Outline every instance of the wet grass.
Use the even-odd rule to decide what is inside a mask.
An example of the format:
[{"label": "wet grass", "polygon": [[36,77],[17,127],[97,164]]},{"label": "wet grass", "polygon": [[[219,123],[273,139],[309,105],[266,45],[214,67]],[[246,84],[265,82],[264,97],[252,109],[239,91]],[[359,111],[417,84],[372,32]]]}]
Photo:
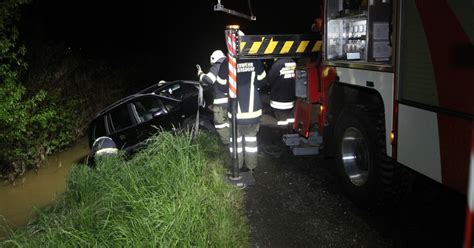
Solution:
[{"label": "wet grass", "polygon": [[223,150],[218,147],[216,137],[201,135],[194,139],[185,134],[175,136],[168,133],[163,133],[153,139],[149,147],[135,155],[132,159],[127,161],[122,158],[103,158],[95,168],[76,166],[71,172],[64,198],[57,204],[45,210],[39,211],[37,218],[25,228],[12,232],[7,240],[0,242],[0,246],[13,247],[81,247],[85,246],[128,247],[156,246],[163,247],[249,247],[249,228],[243,212],[243,193],[223,182],[221,178],[224,169],[218,155]]}]

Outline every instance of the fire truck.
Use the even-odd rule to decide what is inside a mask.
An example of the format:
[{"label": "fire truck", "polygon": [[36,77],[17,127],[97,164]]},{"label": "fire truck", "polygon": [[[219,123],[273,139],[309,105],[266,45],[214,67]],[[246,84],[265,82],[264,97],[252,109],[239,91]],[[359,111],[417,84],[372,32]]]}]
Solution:
[{"label": "fire truck", "polygon": [[375,206],[398,201],[409,187],[415,173],[421,174],[460,192],[466,193],[472,144],[471,139],[474,115],[474,48],[474,2],[463,0],[374,0],[363,1],[343,0],[322,0],[321,17],[315,20],[312,33],[308,35],[250,35],[238,36],[236,41],[237,59],[265,59],[285,57],[297,58],[298,63],[296,71],[296,93],[298,100],[295,107],[294,133],[285,135],[283,139],[295,155],[322,154],[334,157],[342,186],[351,199],[364,206]]}]

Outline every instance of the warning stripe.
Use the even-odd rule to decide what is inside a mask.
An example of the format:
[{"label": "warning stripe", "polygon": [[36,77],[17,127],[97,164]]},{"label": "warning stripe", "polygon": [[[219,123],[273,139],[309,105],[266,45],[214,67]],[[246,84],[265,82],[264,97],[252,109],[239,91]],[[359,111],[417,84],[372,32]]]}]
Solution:
[{"label": "warning stripe", "polygon": [[273,37],[272,39],[268,40],[268,44],[267,44],[265,49],[264,54],[272,54],[275,50],[275,49],[278,44],[278,42],[277,41],[273,41]]},{"label": "warning stripe", "polygon": [[255,41],[257,42],[253,42],[249,51],[250,54],[256,54],[261,46],[262,42],[260,41]]},{"label": "warning stripe", "polygon": [[233,32],[228,32],[227,39],[227,46],[228,50],[231,55],[235,55],[236,53],[235,34],[231,33]]},{"label": "warning stripe", "polygon": [[308,56],[318,52],[321,50],[322,42],[319,35],[249,35],[238,37],[240,38],[239,47],[236,49],[238,58],[277,57],[281,56],[292,57]]},{"label": "warning stripe", "polygon": [[236,62],[235,58],[230,55],[228,56],[229,64],[229,96],[232,98],[236,98],[237,92],[237,81]]},{"label": "warning stripe", "polygon": [[228,53],[228,71],[229,93],[229,97],[232,98],[236,98],[237,94],[237,79],[236,74],[237,76],[236,63],[236,36],[235,31],[228,30],[226,32]]}]

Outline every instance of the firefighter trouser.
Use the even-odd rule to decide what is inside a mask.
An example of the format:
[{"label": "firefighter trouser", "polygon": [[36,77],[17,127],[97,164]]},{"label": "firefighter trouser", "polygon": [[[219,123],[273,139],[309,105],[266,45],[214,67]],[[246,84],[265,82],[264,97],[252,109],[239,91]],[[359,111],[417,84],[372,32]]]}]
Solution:
[{"label": "firefighter trouser", "polygon": [[225,145],[229,144],[230,132],[229,124],[229,120],[227,112],[227,106],[225,106],[213,105],[213,110],[214,126],[223,144]]},{"label": "firefighter trouser", "polygon": [[[257,144],[257,134],[259,130],[260,124],[253,124],[251,125],[237,125],[237,147],[239,168],[242,168],[245,160],[245,164],[248,169],[255,169],[257,166],[258,149]],[[230,137],[230,151],[232,154],[232,137]]]},{"label": "firefighter trouser", "polygon": [[293,108],[291,109],[279,109],[273,108],[273,110],[275,117],[277,121],[277,125],[281,127],[286,127],[291,126],[294,122],[294,115]]}]

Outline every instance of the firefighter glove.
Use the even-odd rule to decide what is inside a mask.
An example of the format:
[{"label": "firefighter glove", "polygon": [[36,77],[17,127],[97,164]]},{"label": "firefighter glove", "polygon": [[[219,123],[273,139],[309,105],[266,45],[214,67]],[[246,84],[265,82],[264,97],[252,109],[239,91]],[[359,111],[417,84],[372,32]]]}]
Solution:
[{"label": "firefighter glove", "polygon": [[199,64],[196,65],[197,71],[197,75],[199,79],[202,73],[203,75],[203,72]]}]

